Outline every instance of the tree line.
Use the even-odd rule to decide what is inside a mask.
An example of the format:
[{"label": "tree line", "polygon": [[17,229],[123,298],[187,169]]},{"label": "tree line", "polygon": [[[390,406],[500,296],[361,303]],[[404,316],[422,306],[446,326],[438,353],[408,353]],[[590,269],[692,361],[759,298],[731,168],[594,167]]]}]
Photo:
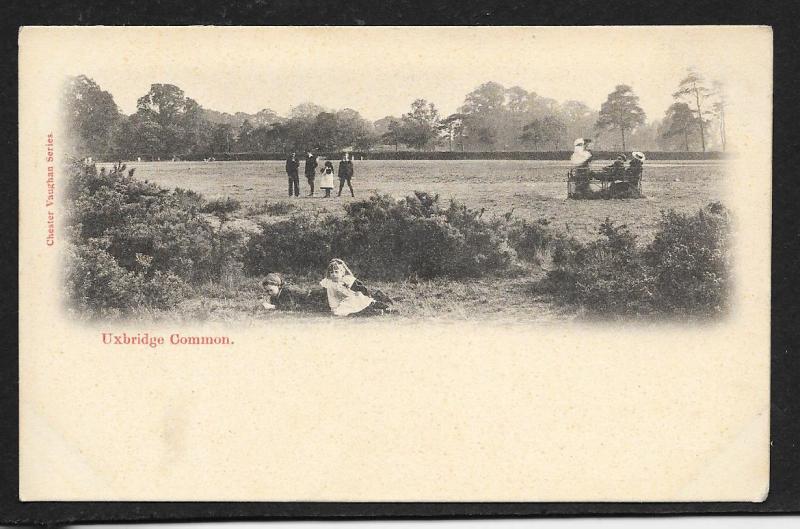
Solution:
[{"label": "tree line", "polygon": [[724,122],[725,100],[722,84],[706,81],[700,73],[689,70],[673,94],[674,102],[662,118],[648,121],[631,86],[617,85],[598,111],[574,99],[561,103],[518,86],[507,88],[496,82],[486,82],[467,94],[458,112],[443,116],[432,102],[422,98],[413,101],[408,112],[398,116],[387,116],[372,123],[352,108],[333,110],[310,102],[300,103],[284,117],[267,108],[253,114],[242,113],[230,114],[204,108],[174,84],[152,84],[148,92],[137,100],[136,111],[128,116],[120,111],[112,95],[85,75],[68,78],[61,96],[69,150],[73,156],[106,159],[209,157],[223,153],[277,153],[308,150],[328,152],[350,149],[358,150],[541,151],[571,150],[574,137],[593,136],[596,148],[606,150],[645,150],[688,151],[726,148]]}]

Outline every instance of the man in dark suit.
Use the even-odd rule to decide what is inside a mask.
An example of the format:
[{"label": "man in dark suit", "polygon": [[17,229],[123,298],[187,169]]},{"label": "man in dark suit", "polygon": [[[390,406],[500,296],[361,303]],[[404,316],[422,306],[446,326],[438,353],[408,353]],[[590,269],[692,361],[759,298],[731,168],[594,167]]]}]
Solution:
[{"label": "man in dark suit", "polygon": [[349,154],[345,152],[338,168],[338,176],[340,180],[339,192],[337,196],[340,196],[345,182],[346,182],[351,192],[351,196],[355,197],[351,183],[351,179],[354,173],[352,161],[349,158]]},{"label": "man in dark suit", "polygon": [[299,163],[295,152],[292,152],[286,163],[286,170],[288,177],[288,191],[290,198],[293,194],[295,197],[299,196]]},{"label": "man in dark suit", "polygon": [[307,155],[305,162],[304,173],[310,187],[310,192],[308,196],[314,196],[314,188],[315,172],[317,165],[317,160],[316,155],[309,151],[308,150]]}]

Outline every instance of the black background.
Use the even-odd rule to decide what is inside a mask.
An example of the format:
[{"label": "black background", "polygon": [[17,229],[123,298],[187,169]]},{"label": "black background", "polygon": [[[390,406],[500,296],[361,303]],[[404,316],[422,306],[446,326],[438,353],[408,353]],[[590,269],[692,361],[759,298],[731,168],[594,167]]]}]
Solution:
[{"label": "black background", "polygon": [[[0,9],[1,18],[0,109],[2,148],[0,159],[7,199],[2,210],[0,248],[5,286],[0,302],[0,322],[5,331],[0,338],[0,524],[58,524],[111,521],[173,521],[282,519],[519,517],[524,516],[661,515],[713,513],[784,513],[800,511],[800,400],[797,389],[800,378],[797,341],[798,309],[797,266],[799,230],[796,206],[800,181],[797,128],[798,68],[796,59],[800,41],[800,8],[793,2],[724,2],[707,0],[660,2],[558,1],[518,2],[447,1],[358,2],[284,1],[249,0],[226,6],[212,1],[181,2],[134,0],[98,1],[79,6],[63,1],[15,2]],[[250,502],[243,503],[143,502],[18,502],[18,200],[17,31],[23,25],[199,25],[605,25],[756,24],[774,27],[773,197],[772,268],[772,372],[770,494],[764,503],[334,503]]]}]

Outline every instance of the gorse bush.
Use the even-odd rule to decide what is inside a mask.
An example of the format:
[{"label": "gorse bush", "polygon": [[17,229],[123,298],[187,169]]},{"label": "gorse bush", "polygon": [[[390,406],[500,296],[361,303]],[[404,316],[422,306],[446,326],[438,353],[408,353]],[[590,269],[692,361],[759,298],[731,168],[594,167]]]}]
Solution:
[{"label": "gorse bush", "polygon": [[230,214],[240,209],[241,205],[239,201],[230,197],[224,197],[226,198],[210,200],[204,203],[200,206],[200,211],[204,213],[209,213],[214,215],[221,219],[226,220],[229,218]]},{"label": "gorse bush", "polygon": [[251,237],[245,259],[246,268],[250,273],[261,274],[274,270],[305,272],[324,269],[331,257],[340,257],[352,264],[363,276],[380,279],[404,279],[410,276],[426,278],[441,277],[475,277],[505,269],[516,261],[516,251],[508,244],[504,222],[483,220],[480,213],[454,202],[445,207],[440,203],[439,196],[418,192],[402,200],[396,200],[387,195],[374,195],[368,199],[347,204],[343,218],[330,215],[322,217],[299,215],[278,223],[262,223],[260,234]]},{"label": "gorse bush", "polygon": [[251,237],[247,245],[244,258],[246,272],[252,275],[263,275],[272,271],[276,271],[304,273],[323,270],[332,256],[332,244],[337,227],[336,219],[332,217],[318,217],[305,214],[301,214],[276,223],[260,223],[260,233]]},{"label": "gorse bush", "polygon": [[68,244],[65,254],[66,260],[65,286],[73,309],[81,313],[110,316],[123,314],[134,309],[165,309],[173,306],[188,294],[189,288],[185,281],[171,272],[156,271],[150,274],[123,268],[107,250],[111,240],[107,237],[89,239],[85,244]]},{"label": "gorse bush", "polygon": [[694,215],[688,216],[671,211],[662,214],[657,234],[644,253],[645,260],[652,271],[654,303],[664,311],[681,314],[692,314],[697,312],[720,313],[726,311],[727,295],[730,289],[730,221],[728,211],[719,203],[712,203]]},{"label": "gorse bush", "polygon": [[[133,170],[127,171],[125,165],[116,165],[109,171],[78,163],[72,165],[66,189],[66,222],[69,245],[67,253],[66,282],[70,299],[85,312],[104,314],[118,312],[123,313],[136,307],[153,308],[167,308],[179,302],[190,289],[189,285],[218,279],[231,269],[231,261],[237,261],[239,268],[244,244],[242,235],[215,227],[199,212],[210,209],[208,205],[197,193],[183,190],[171,192],[156,185],[134,179]],[[213,211],[228,214],[232,204],[226,200],[221,206],[212,206]]]},{"label": "gorse bush", "polygon": [[623,226],[616,226],[607,219],[600,227],[601,238],[586,245],[570,238],[559,237],[554,240],[552,251],[554,269],[548,273],[546,287],[563,300],[581,305],[591,314],[603,316],[630,314],[662,314],[678,316],[711,316],[723,313],[726,309],[730,278],[729,247],[729,214],[720,204],[715,202],[692,216],[671,211],[663,213],[654,240],[645,247],[638,246],[635,237]]},{"label": "gorse bush", "polygon": [[508,229],[507,234],[509,243],[515,250],[519,258],[532,263],[541,264],[542,255],[547,252],[550,248],[554,239],[553,234],[546,219],[541,219],[534,222],[523,220],[518,220],[508,225]]}]

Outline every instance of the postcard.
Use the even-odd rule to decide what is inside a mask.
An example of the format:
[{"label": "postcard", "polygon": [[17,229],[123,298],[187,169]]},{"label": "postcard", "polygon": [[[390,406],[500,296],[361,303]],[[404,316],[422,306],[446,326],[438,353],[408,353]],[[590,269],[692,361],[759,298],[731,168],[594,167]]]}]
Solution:
[{"label": "postcard", "polygon": [[20,499],[24,501],[294,501],[339,502],[764,501],[769,491],[772,29],[752,26],[560,27],[23,27],[19,33]]}]

